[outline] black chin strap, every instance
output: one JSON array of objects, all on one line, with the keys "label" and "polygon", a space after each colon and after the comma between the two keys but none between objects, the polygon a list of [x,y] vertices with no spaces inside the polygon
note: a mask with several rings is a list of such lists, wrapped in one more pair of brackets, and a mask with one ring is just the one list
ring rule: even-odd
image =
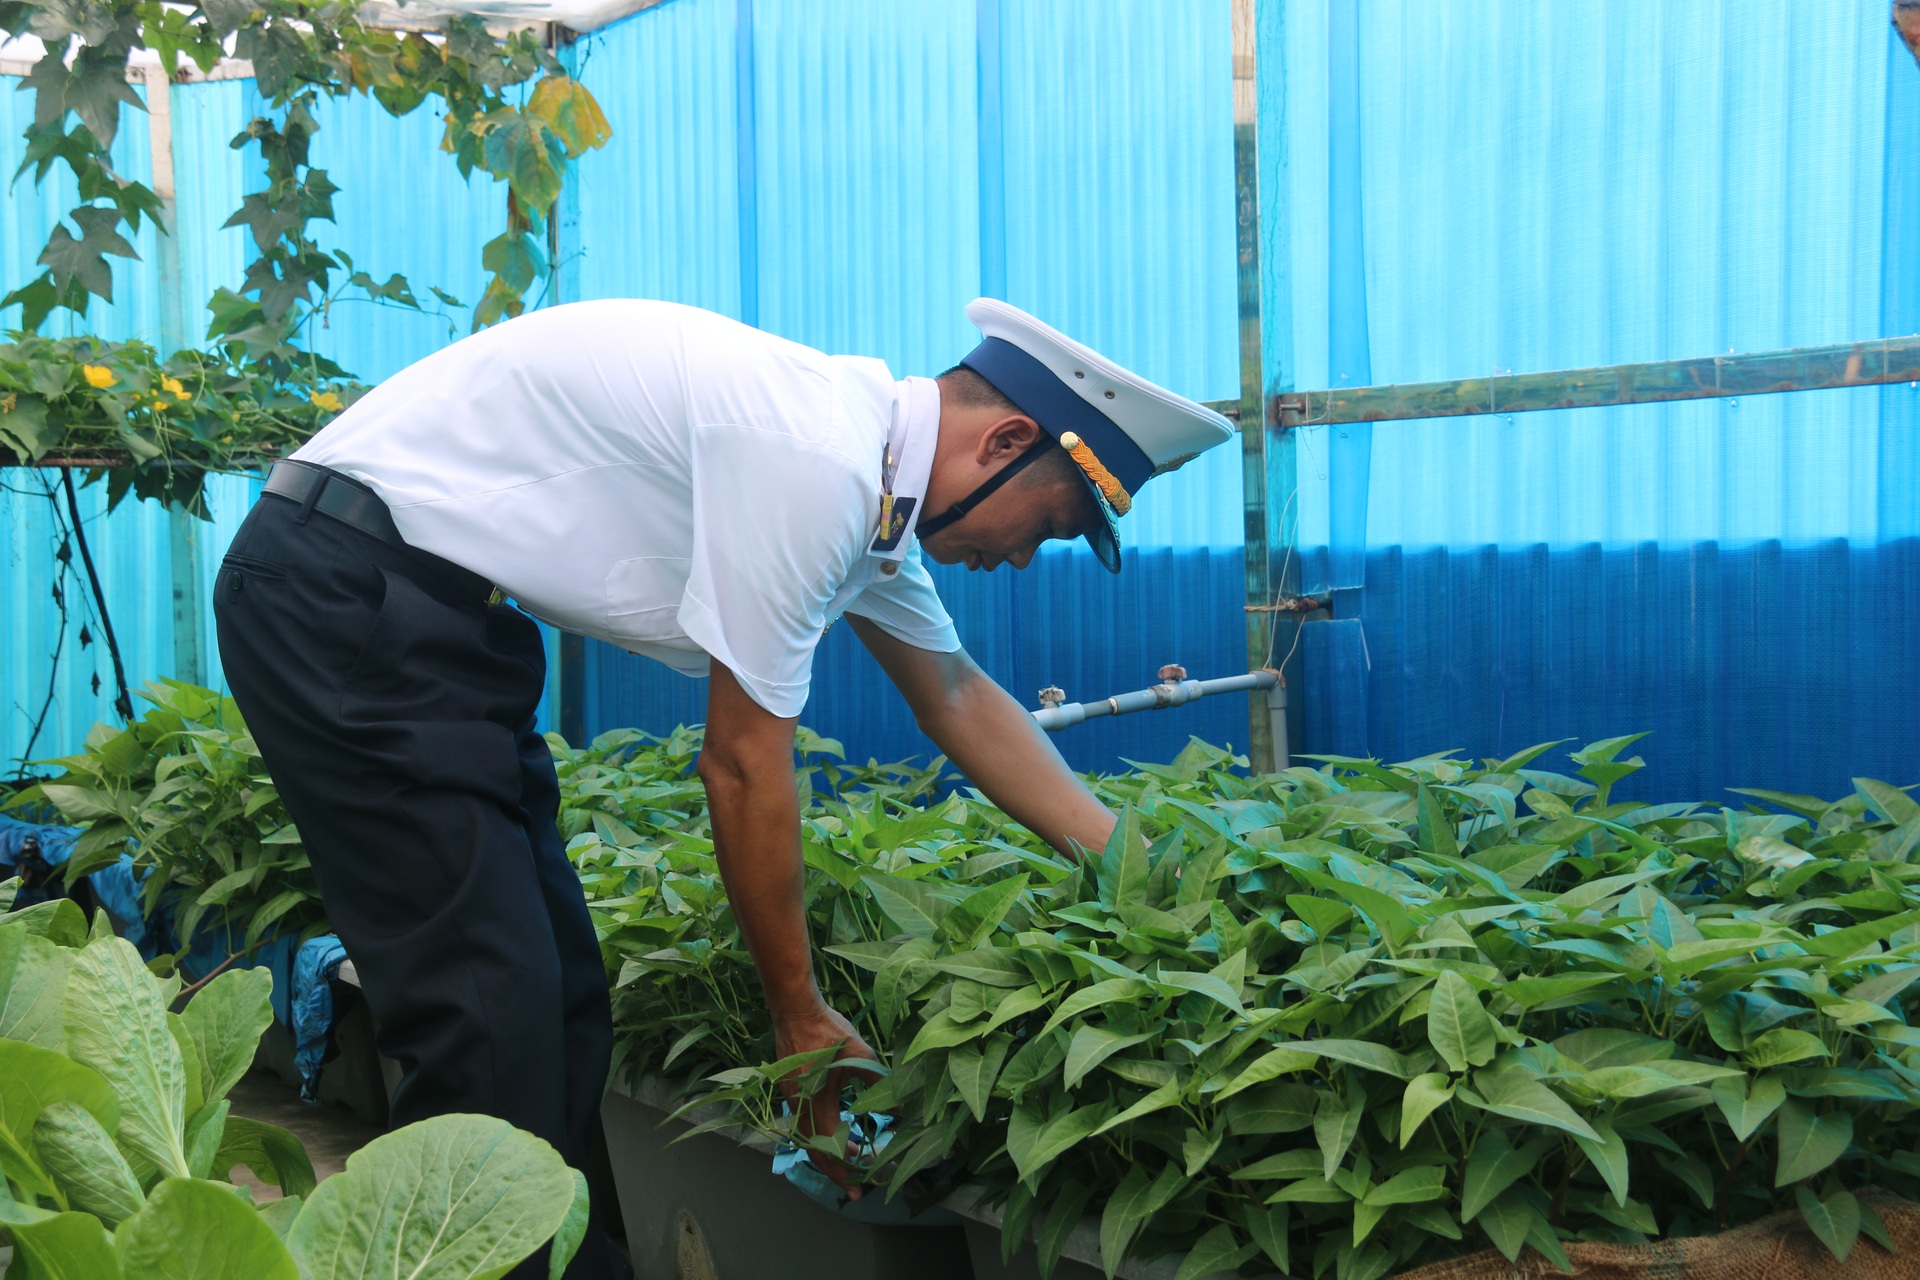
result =
[{"label": "black chin strap", "polygon": [[980,485],[969,495],[938,516],[919,521],[916,530],[916,537],[922,540],[941,531],[960,520],[992,494],[1056,445],[1053,438],[1044,434],[1033,445]]}]

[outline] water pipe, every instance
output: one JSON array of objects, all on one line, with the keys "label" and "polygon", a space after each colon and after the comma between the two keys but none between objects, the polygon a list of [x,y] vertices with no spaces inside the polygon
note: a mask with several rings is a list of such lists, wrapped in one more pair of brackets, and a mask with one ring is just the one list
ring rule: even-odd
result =
[{"label": "water pipe", "polygon": [[1173,663],[1159,669],[1160,682],[1145,689],[1119,694],[1094,702],[1066,702],[1064,690],[1052,686],[1039,692],[1041,708],[1031,713],[1042,728],[1054,732],[1097,718],[1181,706],[1210,695],[1263,689],[1275,747],[1276,769],[1289,768],[1289,745],[1286,726],[1287,691],[1277,672],[1266,670],[1208,680],[1189,679],[1184,668]]}]

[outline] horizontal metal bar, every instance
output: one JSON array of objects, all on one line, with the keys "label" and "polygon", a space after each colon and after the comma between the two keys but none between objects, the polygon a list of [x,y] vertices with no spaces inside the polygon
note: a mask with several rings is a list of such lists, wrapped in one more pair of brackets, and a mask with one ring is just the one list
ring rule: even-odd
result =
[{"label": "horizontal metal bar", "polygon": [[1090,703],[1065,703],[1041,708],[1031,713],[1043,730],[1056,731],[1096,718],[1180,706],[1207,696],[1275,687],[1279,678],[1277,672],[1265,670],[1208,680],[1184,680],[1159,684],[1143,690],[1115,695],[1104,700]]},{"label": "horizontal metal bar", "polygon": [[1460,380],[1313,391],[1275,396],[1270,403],[1270,422],[1280,427],[1498,414],[1757,395],[1920,381],[1920,335],[1827,346],[1527,374],[1503,374]]}]

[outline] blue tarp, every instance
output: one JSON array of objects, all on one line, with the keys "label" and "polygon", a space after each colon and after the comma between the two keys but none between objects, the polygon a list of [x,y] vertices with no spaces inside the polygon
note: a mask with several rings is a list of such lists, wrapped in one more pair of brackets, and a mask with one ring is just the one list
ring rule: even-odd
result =
[{"label": "blue tarp", "polygon": [[[273,978],[272,1003],[275,1019],[292,1028],[305,1099],[315,1102],[320,1068],[332,1026],[334,1009],[330,985],[347,953],[337,937],[327,935],[299,943],[292,936],[276,939],[255,949],[249,958],[235,964],[268,969]],[[16,900],[16,909],[52,897],[58,885],[53,873],[66,864],[84,828],[32,823],[0,814],[0,880],[31,872],[35,883]],[[133,943],[147,960],[182,950],[165,901],[152,919],[141,915],[141,882],[130,855],[84,878],[122,937]],[[224,929],[202,928],[178,963],[189,980],[209,974],[239,948],[240,940]]]}]

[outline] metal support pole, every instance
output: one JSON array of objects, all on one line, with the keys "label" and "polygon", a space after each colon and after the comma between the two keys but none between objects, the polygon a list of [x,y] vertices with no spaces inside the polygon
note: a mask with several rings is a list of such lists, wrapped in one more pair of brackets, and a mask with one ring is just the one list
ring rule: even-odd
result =
[{"label": "metal support pole", "polygon": [[[1297,524],[1295,443],[1291,431],[1272,422],[1266,406],[1275,393],[1289,388],[1290,302],[1284,185],[1286,162],[1284,130],[1276,131],[1263,162],[1258,135],[1263,96],[1270,118],[1277,118],[1284,101],[1274,75],[1264,96],[1258,76],[1259,10],[1258,0],[1232,0],[1238,299],[1241,379],[1238,414],[1243,453],[1246,636],[1249,665],[1257,669],[1278,665],[1294,650],[1300,615],[1271,609],[1275,601],[1298,593],[1298,561],[1288,554]],[[1286,767],[1286,700],[1282,694],[1283,719],[1277,728],[1263,691],[1250,696],[1250,759],[1257,772]],[[1297,661],[1280,676],[1281,683],[1298,674]],[[1262,169],[1272,189],[1262,196]],[[1283,8],[1273,7],[1274,21],[1282,20]],[[1263,265],[1263,246],[1272,251]]]},{"label": "metal support pole", "polygon": [[[171,83],[165,67],[155,63],[142,68],[149,133],[152,189],[161,207],[155,250],[158,283],[160,331],[157,345],[163,357],[192,344],[188,336],[179,237],[176,232],[176,183],[171,115]],[[202,633],[201,546],[197,518],[172,505],[167,510],[171,591],[173,655],[172,676],[197,685],[207,684],[207,665]]]}]

